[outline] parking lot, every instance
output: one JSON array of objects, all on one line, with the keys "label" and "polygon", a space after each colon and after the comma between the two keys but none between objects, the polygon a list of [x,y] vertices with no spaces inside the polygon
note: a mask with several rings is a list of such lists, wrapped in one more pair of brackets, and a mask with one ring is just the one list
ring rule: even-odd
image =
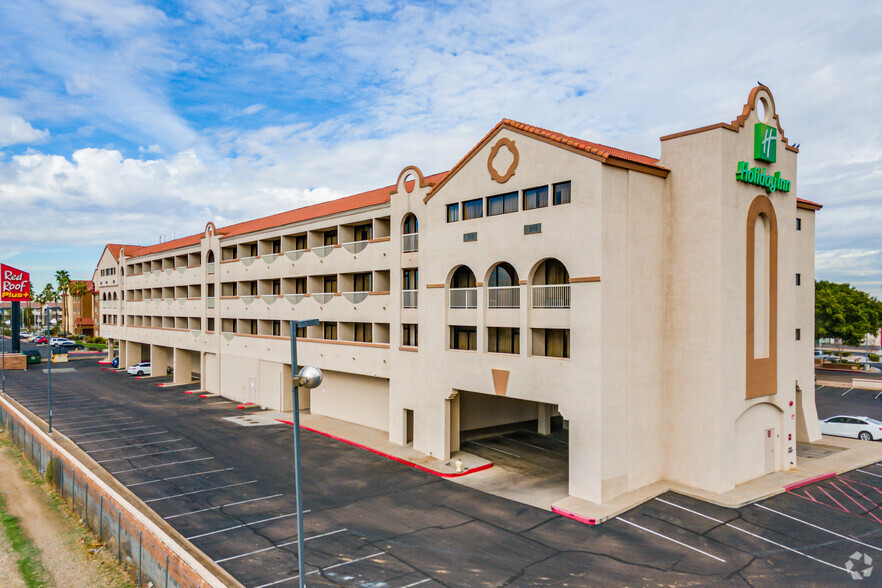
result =
[{"label": "parking lot", "polygon": [[[543,510],[467,488],[316,434],[303,432],[306,563],[309,585],[409,587],[414,586],[756,585],[845,585],[868,567],[864,557],[882,558],[882,465],[877,464],[812,484],[735,511],[668,492],[597,527],[587,526]],[[195,545],[249,587],[297,585],[296,524],[292,479],[291,430],[288,425],[242,426],[225,419],[244,413],[224,398],[184,394],[188,387],[158,387],[167,377],[140,379],[99,369],[93,358],[53,367],[53,423]],[[47,416],[45,363],[26,372],[7,372],[7,393],[43,418]],[[518,455],[514,441],[534,443],[516,436],[504,444],[496,438],[492,446]]]}]

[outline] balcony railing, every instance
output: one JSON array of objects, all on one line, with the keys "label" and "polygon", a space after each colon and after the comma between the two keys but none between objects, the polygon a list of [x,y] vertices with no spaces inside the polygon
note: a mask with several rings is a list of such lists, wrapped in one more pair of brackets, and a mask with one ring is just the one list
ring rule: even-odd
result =
[{"label": "balcony railing", "polygon": [[362,291],[355,292],[344,292],[343,295],[345,299],[354,304],[357,304],[365,300],[368,296],[370,292]]},{"label": "balcony railing", "polygon": [[408,234],[402,235],[402,252],[418,252],[418,236],[417,232],[412,234]]},{"label": "balcony railing", "polygon": [[450,288],[450,309],[464,308],[468,309],[477,308],[478,291],[477,288]]},{"label": "balcony railing", "polygon": [[207,263],[207,274],[212,275],[215,273],[215,263],[213,262],[209,262],[211,263]]},{"label": "balcony railing", "polygon": [[351,253],[356,254],[364,250],[370,242],[366,240],[357,241],[344,243],[341,246]]},{"label": "balcony railing", "polygon": [[212,309],[215,308],[215,297],[207,297],[206,300],[206,305],[208,309]]},{"label": "balcony railing", "polygon": [[307,250],[303,249],[296,250],[292,250],[284,252],[284,253],[289,260],[293,261],[297,261],[303,254]]},{"label": "balcony railing", "polygon": [[570,308],[570,285],[564,284],[562,285],[540,285],[532,287],[532,308]]},{"label": "balcony railing", "polygon": [[402,290],[402,308],[418,308],[418,290],[414,289],[410,290]]},{"label": "balcony railing", "polygon": [[327,293],[315,293],[311,296],[320,304],[324,304],[330,301],[336,295],[332,291]]},{"label": "balcony railing", "polygon": [[488,287],[488,308],[519,308],[520,304],[520,288],[516,286],[512,287]]},{"label": "balcony railing", "polygon": [[333,245],[324,246],[312,248],[312,250],[318,257],[323,258],[327,256],[334,250],[335,246]]}]

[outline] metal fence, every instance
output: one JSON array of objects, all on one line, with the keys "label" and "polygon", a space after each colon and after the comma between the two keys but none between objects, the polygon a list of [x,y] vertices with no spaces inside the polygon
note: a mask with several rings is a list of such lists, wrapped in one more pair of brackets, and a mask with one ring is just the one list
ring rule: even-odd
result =
[{"label": "metal fence", "polygon": [[55,488],[77,517],[96,534],[101,544],[129,570],[140,586],[150,583],[157,588],[183,588],[228,584],[215,577],[212,583],[202,577],[166,545],[157,540],[151,529],[107,493],[95,479],[82,465],[56,452],[42,434],[36,432],[34,424],[16,414],[0,402],[0,428],[7,432],[13,444],[21,450],[23,456],[34,465],[42,477]]}]

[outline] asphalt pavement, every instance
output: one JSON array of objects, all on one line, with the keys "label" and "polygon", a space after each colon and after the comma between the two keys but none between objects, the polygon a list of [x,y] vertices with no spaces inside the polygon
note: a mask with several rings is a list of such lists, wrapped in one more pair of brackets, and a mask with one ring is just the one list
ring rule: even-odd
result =
[{"label": "asphalt pavement", "polygon": [[[306,563],[309,585],[360,586],[399,588],[418,586],[618,586],[790,585],[825,586],[852,584],[852,572],[866,572],[865,556],[882,559],[882,465],[874,465],[733,511],[669,492],[596,527],[456,484],[305,430],[303,439]],[[293,490],[291,429],[288,425],[243,426],[227,419],[244,413],[224,398],[184,394],[188,387],[158,387],[168,377],[141,379],[101,370],[93,358],[53,366],[53,424],[193,543],[250,588],[297,585],[296,526]],[[8,394],[40,416],[47,416],[46,364],[6,374]]]}]

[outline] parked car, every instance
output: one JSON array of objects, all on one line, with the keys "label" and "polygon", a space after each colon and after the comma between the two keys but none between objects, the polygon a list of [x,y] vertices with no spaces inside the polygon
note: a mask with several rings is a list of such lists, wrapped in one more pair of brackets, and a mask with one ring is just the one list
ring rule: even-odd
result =
[{"label": "parked car", "polygon": [[82,350],[86,348],[84,346],[73,341],[60,341],[56,343],[51,345],[54,353],[65,353],[69,351]]},{"label": "parked car", "polygon": [[143,376],[147,376],[151,375],[151,363],[148,361],[131,366],[127,369],[127,373],[131,375]]},{"label": "parked car", "polygon": [[873,440],[882,440],[882,421],[863,416],[840,416],[831,417],[824,420],[820,420],[820,429],[822,434],[835,436],[855,438],[868,441]]},{"label": "parked car", "polygon": [[117,356],[113,358],[111,362],[111,366],[114,368],[118,368],[119,366],[119,357]]},{"label": "parked car", "polygon": [[40,337],[35,337],[33,342],[36,344],[47,344],[49,339],[45,336],[38,336]]},{"label": "parked car", "polygon": [[54,346],[59,343],[63,342],[68,343],[75,343],[75,342],[69,339],[60,337],[54,337],[49,339],[49,344],[53,346]]},{"label": "parked car", "polygon": [[28,365],[33,364],[38,364],[42,362],[42,357],[39,351],[35,349],[30,349],[32,350],[27,350],[23,353],[26,357],[26,362]]},{"label": "parked car", "polygon": [[819,349],[815,349],[814,352],[814,358],[816,359],[820,359],[825,361],[830,359],[830,355],[825,353],[821,350]]},{"label": "parked car", "polygon": [[28,332],[23,331],[21,332],[20,333],[20,339],[22,340],[26,340],[30,338],[31,336],[32,335]]}]

